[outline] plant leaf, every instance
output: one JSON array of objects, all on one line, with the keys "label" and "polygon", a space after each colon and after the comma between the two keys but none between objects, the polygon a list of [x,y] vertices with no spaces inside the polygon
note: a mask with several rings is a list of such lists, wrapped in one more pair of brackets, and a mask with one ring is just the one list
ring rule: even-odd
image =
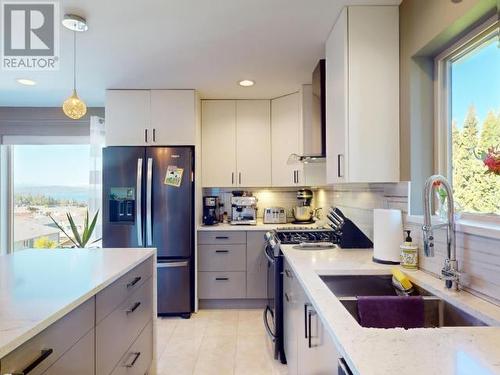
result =
[{"label": "plant leaf", "polygon": [[75,240],[79,245],[78,247],[83,248],[82,241],[76,225],[70,213],[68,211],[67,216],[68,220],[70,224],[71,229],[73,233]]},{"label": "plant leaf", "polygon": [[54,223],[58,228],[58,229],[62,231],[74,245],[78,247],[78,244],[73,240],[59,223],[49,214],[48,216],[49,216]]},{"label": "plant leaf", "polygon": [[[95,224],[96,225],[99,212],[99,210],[97,210],[96,214],[95,214],[89,227],[88,228],[87,235],[88,233],[88,238],[86,238],[85,244],[89,241],[95,228]],[[94,240],[92,243],[95,242]]]},{"label": "plant leaf", "polygon": [[88,225],[89,213],[87,209],[84,221],[83,231],[82,238],[83,245],[84,247],[88,240]]}]

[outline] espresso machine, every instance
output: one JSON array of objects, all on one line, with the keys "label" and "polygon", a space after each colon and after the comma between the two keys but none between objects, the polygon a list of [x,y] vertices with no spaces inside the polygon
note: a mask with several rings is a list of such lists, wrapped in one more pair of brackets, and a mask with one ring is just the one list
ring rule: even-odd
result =
[{"label": "espresso machine", "polygon": [[244,195],[246,196],[232,196],[231,201],[232,211],[231,209],[232,216],[231,225],[257,225],[257,198],[253,196]]},{"label": "espresso machine", "polygon": [[218,196],[203,196],[203,225],[217,225],[220,221],[220,214],[219,210],[220,204]]}]

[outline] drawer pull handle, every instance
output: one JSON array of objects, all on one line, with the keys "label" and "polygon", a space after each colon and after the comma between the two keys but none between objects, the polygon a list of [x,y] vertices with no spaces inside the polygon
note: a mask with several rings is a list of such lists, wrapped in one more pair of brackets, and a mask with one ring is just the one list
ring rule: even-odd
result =
[{"label": "drawer pull handle", "polygon": [[134,357],[133,358],[132,361],[128,362],[130,363],[126,363],[125,362],[124,367],[130,368],[133,367],[140,356],[141,354],[141,352],[132,352],[130,358]]},{"label": "drawer pull handle", "polygon": [[227,281],[230,279],[227,277],[216,277],[215,280],[218,281]]},{"label": "drawer pull handle", "polygon": [[227,250],[217,250],[214,252],[219,253],[229,253],[229,251]]},{"label": "drawer pull handle", "polygon": [[126,314],[129,314],[134,312],[141,304],[140,302],[136,302],[132,307],[127,310],[126,309]]},{"label": "drawer pull handle", "polygon": [[20,372],[16,372],[11,375],[26,375],[30,373],[33,370],[41,363],[53,353],[53,349],[42,349],[41,352],[40,356],[38,357],[30,364]]},{"label": "drawer pull handle", "polygon": [[230,238],[227,236],[216,236],[215,239],[219,239],[220,240],[224,239],[225,240]]},{"label": "drawer pull handle", "polygon": [[133,287],[135,285],[143,278],[140,277],[136,277],[125,286],[128,288]]},{"label": "drawer pull handle", "polygon": [[284,295],[287,302],[290,302],[290,299],[287,293],[285,291]]}]

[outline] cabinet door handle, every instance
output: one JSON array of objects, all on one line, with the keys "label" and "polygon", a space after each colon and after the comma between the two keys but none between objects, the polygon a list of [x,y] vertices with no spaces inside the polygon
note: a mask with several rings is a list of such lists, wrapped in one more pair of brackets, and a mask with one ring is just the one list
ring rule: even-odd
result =
[{"label": "cabinet door handle", "polygon": [[227,277],[216,277],[215,280],[218,281],[227,281],[230,279]]},{"label": "cabinet door handle", "polygon": [[343,177],[344,177],[343,173],[341,173],[341,162],[343,162],[343,154],[338,154],[337,159],[338,157],[337,163],[338,161],[338,177],[342,178]]},{"label": "cabinet door handle", "polygon": [[313,314],[313,312],[312,311],[308,311],[308,329],[309,333],[308,340],[308,347],[311,348],[312,348],[312,334],[311,325],[312,327],[311,320],[312,320],[311,318]]},{"label": "cabinet door handle", "polygon": [[135,285],[142,279],[139,275],[138,277],[136,277],[125,286],[128,288],[133,287]]},{"label": "cabinet door handle", "polygon": [[296,170],[294,170],[293,173],[293,182],[295,185],[296,181]]},{"label": "cabinet door handle", "polygon": [[229,253],[229,250],[216,250],[215,253]]},{"label": "cabinet door handle", "polygon": [[134,312],[141,304],[140,302],[136,302],[132,307],[127,310],[126,309],[126,313],[127,315]]},{"label": "cabinet door handle", "polygon": [[234,172],[232,172],[231,176],[232,174],[231,179],[231,184],[234,185]]},{"label": "cabinet door handle", "polygon": [[156,130],[157,129],[153,128],[153,142],[156,142]]},{"label": "cabinet door handle", "polygon": [[285,269],[285,273],[286,277],[291,278],[292,278],[292,275],[290,271],[291,270]]},{"label": "cabinet door handle", "polygon": [[53,349],[49,348],[51,349],[45,349],[41,350],[40,354],[37,358],[21,371],[12,373],[12,375],[26,375],[30,373],[33,370],[41,363],[53,353]]},{"label": "cabinet door handle", "polygon": [[145,143],[148,143],[148,129],[145,129]]},{"label": "cabinet door handle", "polygon": [[239,172],[239,185],[241,185],[241,172]]},{"label": "cabinet door handle", "polygon": [[287,302],[290,302],[290,299],[287,293],[285,291],[284,295]]},{"label": "cabinet door handle", "polygon": [[309,304],[305,303],[307,304],[304,304],[304,324],[305,338],[308,339],[308,318],[307,320],[308,314],[308,310]]},{"label": "cabinet door handle", "polygon": [[134,353],[129,353],[132,355],[128,358],[133,358],[132,361],[128,362],[127,364],[127,362],[122,366],[129,368],[133,367],[140,356],[141,354],[141,352],[132,352]]}]

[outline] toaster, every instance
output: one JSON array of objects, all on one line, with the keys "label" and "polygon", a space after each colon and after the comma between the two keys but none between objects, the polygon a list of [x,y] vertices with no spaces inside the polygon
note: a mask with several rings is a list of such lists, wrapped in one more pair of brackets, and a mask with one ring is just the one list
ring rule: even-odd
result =
[{"label": "toaster", "polygon": [[264,209],[263,222],[265,224],[284,224],[287,222],[286,217],[286,210],[282,207],[269,207]]}]

